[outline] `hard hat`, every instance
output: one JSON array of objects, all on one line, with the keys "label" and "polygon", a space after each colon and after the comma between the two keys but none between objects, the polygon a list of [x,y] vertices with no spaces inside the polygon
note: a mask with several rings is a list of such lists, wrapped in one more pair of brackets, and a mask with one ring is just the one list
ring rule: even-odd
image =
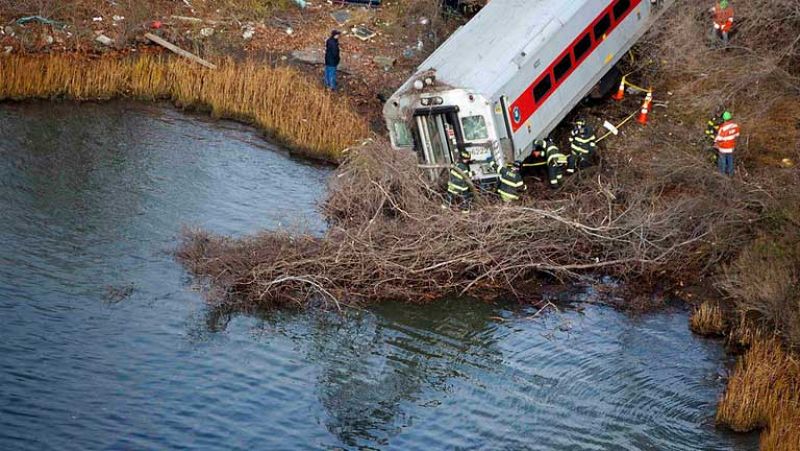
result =
[{"label": "hard hat", "polygon": [[546,141],[543,139],[538,139],[534,141],[534,146],[543,148],[546,147]]},{"label": "hard hat", "polygon": [[575,120],[575,125],[580,126],[582,126],[586,124],[586,120],[582,117],[580,117]]},{"label": "hard hat", "polygon": [[461,158],[468,160],[471,159],[471,155],[469,151],[465,150],[461,150],[460,153]]},{"label": "hard hat", "polygon": [[724,121],[728,121],[732,119],[733,116],[732,115],[729,111],[725,111],[722,116],[722,118]]},{"label": "hard hat", "polygon": [[516,169],[520,169],[522,166],[522,162],[518,161],[514,161],[512,167]]}]

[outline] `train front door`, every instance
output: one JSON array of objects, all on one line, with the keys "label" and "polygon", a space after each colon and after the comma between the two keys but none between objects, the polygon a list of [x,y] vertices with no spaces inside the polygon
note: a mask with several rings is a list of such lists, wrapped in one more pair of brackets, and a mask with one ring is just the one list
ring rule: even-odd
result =
[{"label": "train front door", "polygon": [[454,107],[440,107],[418,110],[415,114],[415,119],[418,150],[425,165],[433,166],[433,173],[440,173],[442,168],[453,163],[459,156],[460,149],[465,149],[463,135],[458,118],[458,109]]}]

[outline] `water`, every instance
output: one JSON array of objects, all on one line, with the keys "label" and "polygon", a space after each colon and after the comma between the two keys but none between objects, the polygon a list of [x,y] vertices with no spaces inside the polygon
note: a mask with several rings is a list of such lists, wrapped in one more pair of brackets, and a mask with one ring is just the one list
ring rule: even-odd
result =
[{"label": "water", "polygon": [[727,434],[713,427],[714,404],[723,386],[725,355],[718,343],[693,338],[686,329],[687,313],[679,309],[633,319],[607,308],[588,304],[531,318],[536,309],[454,300],[423,307],[389,304],[344,314],[278,312],[259,316],[226,316],[207,308],[188,274],[169,256],[183,224],[197,225],[222,233],[240,235],[280,225],[317,233],[325,226],[314,210],[330,170],[290,159],[245,127],[184,115],[167,108],[122,103],[98,105],[50,104],[0,105],[0,315],[0,449],[425,449],[755,449],[755,438]]}]

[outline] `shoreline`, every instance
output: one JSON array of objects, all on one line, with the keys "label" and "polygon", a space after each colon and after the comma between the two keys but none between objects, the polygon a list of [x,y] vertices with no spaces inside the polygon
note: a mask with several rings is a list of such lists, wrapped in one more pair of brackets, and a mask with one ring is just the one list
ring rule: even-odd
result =
[{"label": "shoreline", "polygon": [[[271,67],[251,61],[236,63],[229,60],[221,62],[218,70],[208,70],[179,59],[145,54],[137,56],[114,56],[96,59],[73,55],[19,56],[15,55],[0,57],[0,74],[4,81],[0,88],[0,101],[50,100],[61,99],[76,101],[104,101],[120,98],[149,102],[170,101],[176,108],[207,113],[212,117],[232,120],[255,127],[272,141],[285,147],[294,155],[335,165],[342,157],[342,151],[369,136],[368,124],[351,107],[348,99],[325,90],[296,70],[288,67]],[[303,109],[283,107],[302,103]]]}]

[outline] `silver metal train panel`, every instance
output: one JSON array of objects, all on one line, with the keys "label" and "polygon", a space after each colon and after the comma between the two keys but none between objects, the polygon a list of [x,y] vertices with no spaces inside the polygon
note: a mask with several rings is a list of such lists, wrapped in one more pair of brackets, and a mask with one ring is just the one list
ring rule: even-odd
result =
[{"label": "silver metal train panel", "polygon": [[460,148],[469,151],[477,163],[490,156],[501,164],[507,161],[524,159],[529,154],[534,140],[548,135],[648,29],[653,11],[653,0],[492,0],[468,23],[459,29],[426,60],[386,103],[383,111],[394,147],[407,149],[415,147],[427,165],[447,165]]}]

